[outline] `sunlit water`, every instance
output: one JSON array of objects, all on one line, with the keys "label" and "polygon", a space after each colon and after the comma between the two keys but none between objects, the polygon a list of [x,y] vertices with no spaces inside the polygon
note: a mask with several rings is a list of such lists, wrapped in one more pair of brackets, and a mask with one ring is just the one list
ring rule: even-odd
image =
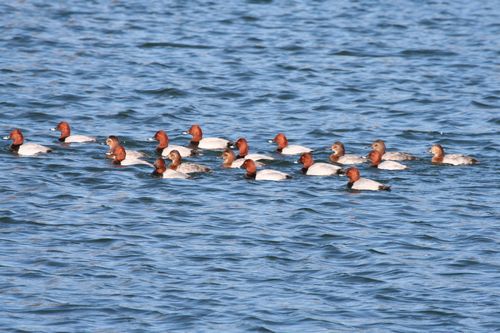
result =
[{"label": "sunlit water", "polygon": [[[32,158],[12,156],[5,140],[0,151],[0,328],[7,332],[208,332],[490,332],[500,330],[500,187],[499,148],[500,102],[500,14],[498,1],[219,1],[112,2],[8,1],[0,4],[0,129],[2,137],[18,126],[29,140],[53,147],[54,153]],[[157,129],[167,130],[173,144],[186,144],[189,138],[180,134],[193,123],[201,123],[206,135],[234,139],[245,136],[254,152],[272,153],[275,148],[266,141],[283,130],[292,143],[315,147],[317,161],[326,161],[332,142],[342,140],[350,153],[366,154],[373,139],[385,138],[389,149],[407,151],[421,158],[407,163],[409,171],[391,172],[361,167],[362,175],[392,185],[392,192],[354,193],[346,189],[346,177],[315,178],[301,175],[295,157],[280,158],[268,166],[291,173],[294,179],[280,183],[247,181],[241,169],[221,170],[218,154],[207,152],[194,160],[211,167],[214,171],[184,182],[152,178],[148,166],[116,167],[106,161],[104,140],[110,133],[122,137],[127,148],[145,152],[154,160],[154,143],[146,141]],[[463,167],[431,166],[427,151],[432,143],[441,143],[452,153],[466,153],[480,159],[480,165]],[[75,133],[98,136],[99,144],[59,145],[56,134],[48,130],[62,120],[69,120]]]}]

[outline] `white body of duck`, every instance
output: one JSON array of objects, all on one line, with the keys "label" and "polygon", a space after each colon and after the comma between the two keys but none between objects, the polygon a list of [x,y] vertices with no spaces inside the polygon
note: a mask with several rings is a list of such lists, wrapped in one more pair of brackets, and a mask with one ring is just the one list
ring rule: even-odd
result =
[{"label": "white body of duck", "polygon": [[142,160],[138,158],[130,157],[128,156],[128,152],[127,150],[127,155],[125,159],[120,162],[120,165],[124,166],[137,165],[142,165],[153,166],[152,164],[146,161]]},{"label": "white body of duck", "polygon": [[68,143],[80,143],[95,142],[97,138],[88,136],[80,135],[71,135],[67,137],[61,142]]},{"label": "white body of duck", "polygon": [[17,154],[23,156],[31,156],[43,153],[47,153],[51,151],[51,149],[45,146],[39,144],[31,143],[23,143],[19,148],[17,151]]},{"label": "white body of duck", "polygon": [[143,165],[154,166],[148,162],[141,159],[144,155],[140,152],[127,150],[120,144],[120,140],[116,136],[112,135],[107,138],[106,143],[110,148],[110,151],[105,154],[110,158],[113,158],[113,163],[118,164],[123,166],[138,165]]},{"label": "white body of duck", "polygon": [[340,167],[326,163],[315,163],[308,168],[307,167],[306,175],[315,176],[324,176],[337,175],[341,169]]},{"label": "white body of duck", "polygon": [[275,142],[276,143],[278,147],[277,151],[282,154],[285,155],[296,155],[311,152],[312,150],[310,148],[298,145],[289,145],[286,136],[282,133],[278,133],[275,137],[271,142]]},{"label": "white body of duck", "polygon": [[[126,151],[127,157],[125,158],[131,160],[135,159],[139,159],[145,157],[145,155],[141,152],[133,150],[128,150]],[[109,156],[112,155],[112,152],[110,151],[105,154]]]},{"label": "white body of duck", "polygon": [[369,153],[368,157],[372,164],[372,167],[375,167],[379,169],[386,170],[403,170],[407,169],[407,166],[395,161],[382,161],[382,155],[379,151],[375,150],[374,150]]},{"label": "white body of duck", "polygon": [[198,142],[198,146],[196,146],[200,149],[213,150],[222,150],[229,146],[230,141],[225,139],[219,138],[203,138]]},{"label": "white body of duck", "polygon": [[432,159],[432,163],[437,164],[447,164],[456,166],[461,165],[472,165],[478,163],[478,160],[472,157],[461,154],[445,154],[444,149],[441,145],[437,144],[432,146],[430,152],[434,155]]},{"label": "white body of duck", "polygon": [[334,154],[330,155],[330,160],[334,163],[345,165],[349,165],[360,164],[364,163],[368,160],[364,157],[351,154],[345,154],[345,148],[343,143],[338,141],[332,145],[332,151],[334,151]]},{"label": "white body of duck", "polygon": [[229,147],[230,143],[227,139],[211,137],[207,138],[203,138],[203,133],[199,125],[196,124],[191,126],[189,130],[184,133],[192,135],[192,139],[190,143],[190,146],[201,149],[212,150],[223,150],[228,147]]},{"label": "white body of duck", "polygon": [[351,189],[356,190],[368,190],[375,191],[382,190],[385,186],[383,184],[373,180],[365,178],[360,178],[360,179],[351,184]]},{"label": "white body of duck", "polygon": [[156,151],[162,155],[162,156],[167,157],[171,151],[176,150],[180,153],[181,157],[188,157],[193,155],[193,150],[187,147],[176,145],[170,145],[168,136],[166,132],[162,130],[160,130],[155,133],[154,137],[149,140],[155,140],[159,142],[158,146],[156,147]]},{"label": "white body of duck", "polygon": [[207,167],[199,164],[182,162],[182,159],[179,152],[177,150],[173,150],[169,153],[168,157],[172,162],[169,167],[170,169],[183,173],[187,174],[194,173],[198,173],[209,172],[210,168]]},{"label": "white body of duck", "polygon": [[[241,167],[245,160],[244,158],[240,158],[236,159],[234,152],[230,149],[226,148],[221,156],[222,157],[224,162],[222,166],[225,168],[241,168]],[[259,162],[255,162],[256,166],[260,166],[259,167],[263,165],[263,163]]]},{"label": "white body of duck", "polygon": [[192,156],[192,149],[191,149],[187,147],[176,145],[169,145],[169,146],[163,149],[161,155],[165,157],[168,157],[169,153],[174,150],[176,150],[180,153],[181,157],[188,157]]},{"label": "white body of duck", "polygon": [[201,173],[208,172],[211,170],[207,167],[199,164],[182,162],[184,163],[179,164],[175,170],[179,172],[187,174],[194,173]]},{"label": "white body of duck", "polygon": [[274,158],[268,155],[255,153],[249,154],[249,146],[247,140],[244,138],[239,138],[234,144],[237,149],[238,147],[238,154],[237,159],[243,159],[242,164],[245,159],[250,159],[254,161],[265,160],[274,160]]},{"label": "white body of duck", "polygon": [[263,170],[261,170],[257,172],[255,176],[255,180],[262,180],[279,181],[287,179],[291,177],[287,174],[283,172],[275,170],[267,169]]},{"label": "white body of duck", "polygon": [[189,175],[175,170],[170,169],[166,169],[164,173],[162,174],[162,178],[175,179],[186,179],[190,178]]},{"label": "white body of duck", "polygon": [[413,160],[417,159],[413,156],[407,153],[401,152],[387,152],[386,149],[385,142],[382,140],[375,140],[372,145],[372,149],[377,151],[381,153],[382,157],[382,160],[403,161],[406,160]]},{"label": "white body of duck", "polygon": [[395,161],[384,161],[382,162],[376,166],[378,169],[387,170],[403,170],[407,169],[407,166],[404,165]]},{"label": "white body of duck", "polygon": [[395,161],[413,160],[416,158],[415,157],[407,153],[401,152],[386,152],[382,155],[382,159],[384,160]]},{"label": "white body of duck", "polygon": [[336,163],[338,163],[344,165],[348,165],[361,164],[366,162],[368,160],[364,157],[350,154],[346,154],[346,155],[339,157]]},{"label": "white body of duck", "polygon": [[270,156],[262,154],[248,154],[244,156],[239,158],[240,159],[251,159],[255,161],[264,160],[274,160],[274,158]]},{"label": "white body of duck", "polygon": [[326,176],[337,175],[341,171],[341,167],[334,165],[326,163],[314,163],[313,157],[311,153],[307,152],[302,154],[298,162],[303,164],[302,172],[306,175],[313,176]]},{"label": "white body of duck", "polygon": [[169,169],[166,166],[164,160],[160,157],[155,161],[154,165],[155,169],[152,174],[155,176],[163,178],[172,179],[186,179],[191,178],[186,174],[175,170]]},{"label": "white body of duck", "polygon": [[96,138],[95,137],[80,135],[72,135],[71,132],[70,128],[69,123],[65,121],[61,121],[56,127],[51,129],[51,131],[55,131],[57,130],[61,132],[61,134],[59,140],[60,142],[69,143],[78,143],[95,142]]},{"label": "white body of duck", "polygon": [[354,167],[350,167],[352,168],[347,169],[346,174],[349,180],[348,184],[348,188],[355,190],[367,190],[371,191],[390,190],[390,186],[385,185],[376,181],[369,179],[360,177],[360,174],[358,169]]},{"label": "white body of duck", "polygon": [[254,161],[249,159],[246,159],[241,167],[247,170],[245,177],[249,179],[262,180],[276,181],[280,181],[285,180],[291,178],[288,174],[280,171],[267,169],[258,171],[258,173],[256,169],[256,165]]},{"label": "white body of duck", "polygon": [[310,148],[298,145],[288,145],[281,150],[281,154],[286,155],[296,155],[304,153],[311,152],[312,150]]},{"label": "white body of duck", "polygon": [[3,138],[6,140],[12,140],[13,143],[10,147],[11,150],[21,156],[32,156],[43,153],[47,153],[52,151],[51,149],[45,146],[39,144],[33,143],[24,143],[24,137],[20,129],[15,129],[11,131],[10,135]]},{"label": "white body of duck", "polygon": [[469,165],[476,164],[477,160],[469,156],[464,155],[460,154],[448,154],[443,157],[443,159],[442,163],[445,164],[456,165],[454,166],[461,165]]}]

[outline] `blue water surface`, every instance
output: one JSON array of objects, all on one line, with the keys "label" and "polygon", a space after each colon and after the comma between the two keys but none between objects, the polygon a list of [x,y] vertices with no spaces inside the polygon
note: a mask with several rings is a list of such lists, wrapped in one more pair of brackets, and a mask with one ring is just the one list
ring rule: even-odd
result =
[{"label": "blue water surface", "polygon": [[[54,152],[39,157],[16,157],[5,140],[0,150],[0,331],[10,332],[500,332],[500,61],[500,7],[498,1],[293,1],[289,0],[217,1],[6,1],[0,4],[0,135],[7,135],[12,128],[21,128],[27,140],[50,146]],[[275,147],[266,141],[282,130],[292,143],[314,147],[316,161],[327,161],[332,142],[343,141],[349,153],[366,154],[372,141],[382,137],[390,150],[407,151],[419,157],[406,171],[384,171],[362,166],[362,175],[392,185],[392,192],[350,192],[345,177],[309,177],[302,175],[294,157],[278,157],[267,166],[290,173],[294,179],[281,183],[244,180],[242,169],[221,169],[218,153],[206,152],[192,160],[210,166],[213,172],[185,181],[152,178],[149,166],[116,167],[105,158],[105,137],[118,134],[127,148],[148,153],[147,161],[155,161],[154,143],[146,141],[160,128],[167,131],[173,144],[188,144],[189,138],[180,134],[195,122],[201,124],[206,136],[247,137],[251,151],[272,154]],[[427,151],[432,143],[440,143],[451,153],[467,153],[481,161],[477,166],[432,166]],[[49,129],[62,120],[70,121],[74,133],[98,136],[98,143],[62,145]]]}]

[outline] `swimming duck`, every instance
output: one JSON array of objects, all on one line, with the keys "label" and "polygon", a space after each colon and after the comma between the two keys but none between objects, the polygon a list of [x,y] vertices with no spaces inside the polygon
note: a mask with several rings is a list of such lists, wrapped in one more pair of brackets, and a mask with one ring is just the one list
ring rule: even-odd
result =
[{"label": "swimming duck", "polygon": [[298,162],[303,164],[302,172],[306,175],[319,176],[325,176],[336,175],[340,173],[341,167],[334,165],[326,163],[314,163],[313,157],[311,153],[303,153],[298,161]]},{"label": "swimming duck", "polygon": [[16,153],[21,156],[32,156],[41,153],[47,153],[53,151],[49,148],[39,144],[31,143],[24,143],[24,137],[20,129],[15,129],[11,131],[9,136],[4,137],[5,140],[12,140],[12,143],[10,147],[10,150]]},{"label": "swimming duck", "polygon": [[274,160],[274,158],[270,156],[262,154],[249,154],[249,148],[247,140],[244,138],[240,138],[235,142],[235,146],[239,151],[239,152],[236,158],[239,159],[251,159],[255,161],[262,160]]},{"label": "swimming duck", "polygon": [[330,155],[329,159],[330,159],[331,162],[345,165],[366,163],[365,162],[368,160],[364,157],[350,154],[345,154],[345,148],[343,143],[338,141],[332,145],[331,149],[334,153]]},{"label": "swimming duck", "polygon": [[70,128],[69,123],[65,121],[61,121],[56,127],[51,129],[52,131],[56,131],[57,130],[61,132],[61,134],[58,140],[61,142],[68,143],[76,143],[91,142],[95,142],[97,138],[88,136],[80,135],[71,135],[71,131]]},{"label": "swimming duck", "polygon": [[[115,147],[122,144],[121,143],[118,137],[114,135],[110,135],[106,140],[106,144],[110,147],[110,149],[107,154],[109,157]],[[127,150],[127,157],[130,159],[138,159],[146,156],[144,154],[138,151],[131,150]]]},{"label": "swimming duck", "polygon": [[154,165],[155,169],[152,174],[154,176],[165,178],[176,179],[185,179],[189,178],[189,175],[166,167],[164,160],[160,157],[155,161]]},{"label": "swimming duck", "polygon": [[279,171],[267,169],[258,171],[258,173],[256,169],[257,167],[254,161],[250,159],[246,159],[240,167],[246,169],[246,173],[245,177],[249,179],[279,181],[291,178],[288,174]]},{"label": "swimming duck", "polygon": [[417,159],[413,156],[407,153],[401,152],[386,152],[386,148],[385,143],[383,140],[375,140],[372,144],[372,149],[377,151],[381,153],[382,155],[382,159],[385,160],[399,161],[408,160],[413,160]]},{"label": "swimming duck", "polygon": [[[245,160],[244,158],[240,158],[236,159],[236,157],[234,153],[231,149],[227,148],[226,148],[222,154],[221,156],[223,159],[223,165],[221,165],[225,168],[240,168],[243,163]],[[256,166],[260,167],[264,165],[263,163],[259,162],[255,162]]]},{"label": "swimming duck", "polygon": [[284,155],[295,155],[313,151],[312,150],[312,149],[302,146],[296,145],[289,145],[286,136],[282,133],[278,133],[275,137],[271,142],[275,142],[278,146],[277,151],[278,152]]},{"label": "swimming duck", "polygon": [[220,138],[203,138],[203,134],[200,126],[194,123],[190,128],[185,134],[189,134],[193,136],[190,142],[190,146],[194,148],[204,149],[209,150],[222,150],[229,147],[230,143],[228,140]]},{"label": "swimming duck", "polygon": [[113,164],[125,166],[142,164],[143,165],[153,166],[152,164],[146,161],[140,159],[140,156],[144,156],[138,152],[132,151],[131,155],[120,142],[116,136],[112,135],[107,138],[106,143],[110,148],[110,151],[106,154],[108,158],[113,159]]},{"label": "swimming duck", "polygon": [[157,153],[161,154],[163,156],[167,156],[172,150],[176,150],[180,153],[181,157],[188,157],[193,155],[193,150],[189,148],[177,145],[169,145],[169,139],[167,133],[162,130],[158,130],[154,136],[154,140],[158,141],[159,143],[156,148]]},{"label": "swimming duck", "polygon": [[368,179],[360,177],[360,172],[356,167],[352,167],[346,170],[346,175],[349,179],[347,186],[349,189],[358,190],[370,190],[374,191],[381,190],[385,190],[390,191],[390,186],[382,184],[373,180]]},{"label": "swimming duck", "polygon": [[478,160],[474,158],[460,154],[445,154],[444,148],[440,144],[436,144],[431,147],[430,151],[433,155],[432,159],[432,163],[437,164],[441,164],[462,165],[470,165],[478,163]]},{"label": "swimming duck", "polygon": [[178,171],[187,174],[192,173],[209,172],[210,170],[208,167],[201,165],[193,163],[186,163],[182,162],[182,159],[180,154],[177,150],[173,150],[168,154],[168,158],[172,161],[170,165],[169,166],[170,169]]},{"label": "swimming duck", "polygon": [[387,160],[382,162],[382,155],[379,151],[373,150],[368,154],[368,158],[371,162],[371,166],[379,169],[388,170],[402,170],[407,169],[407,166],[395,161]]}]

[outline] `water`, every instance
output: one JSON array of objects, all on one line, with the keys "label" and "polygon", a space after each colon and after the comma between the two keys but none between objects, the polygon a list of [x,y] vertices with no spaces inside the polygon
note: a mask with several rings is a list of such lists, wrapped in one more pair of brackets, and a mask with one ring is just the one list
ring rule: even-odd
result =
[{"label": "water", "polygon": [[[235,332],[490,332],[500,330],[499,92],[500,13],[497,1],[245,1],[86,2],[8,1],[0,5],[0,130],[4,136],[14,127],[22,128],[28,140],[52,146],[53,154],[24,159],[11,155],[6,141],[0,150],[0,329],[10,332]],[[107,147],[101,143],[110,133],[122,137],[126,147],[149,153],[152,162],[154,144],[145,140],[159,129],[167,130],[173,144],[186,144],[188,139],[180,134],[193,123],[201,123],[206,135],[230,138],[247,137],[253,152],[270,152],[275,148],[266,141],[283,130],[292,143],[316,147],[316,160],[326,160],[332,142],[342,140],[351,153],[366,154],[373,139],[384,138],[390,148],[417,154],[421,159],[407,163],[410,171],[384,172],[362,167],[363,175],[392,185],[392,193],[354,193],[347,191],[345,177],[319,178],[301,176],[292,156],[270,163],[270,167],[290,172],[295,178],[283,183],[252,182],[242,179],[243,170],[222,170],[216,153],[206,153],[196,160],[215,169],[188,182],[153,179],[147,166],[114,167],[103,157]],[[470,167],[432,167],[427,150],[432,143],[442,143],[451,153],[467,153],[481,160],[479,165]],[[48,129],[67,119],[77,134],[98,135],[99,144],[62,146]]]}]

